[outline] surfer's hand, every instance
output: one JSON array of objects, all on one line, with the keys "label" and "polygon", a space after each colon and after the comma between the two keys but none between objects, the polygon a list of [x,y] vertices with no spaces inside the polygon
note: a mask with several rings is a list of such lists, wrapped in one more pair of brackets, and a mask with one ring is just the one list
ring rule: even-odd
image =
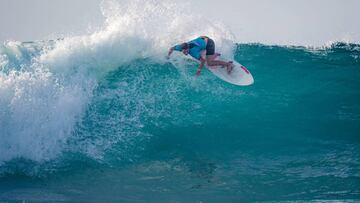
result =
[{"label": "surfer's hand", "polygon": [[197,69],[196,75],[199,76],[200,76],[201,72],[200,68],[198,71]]}]

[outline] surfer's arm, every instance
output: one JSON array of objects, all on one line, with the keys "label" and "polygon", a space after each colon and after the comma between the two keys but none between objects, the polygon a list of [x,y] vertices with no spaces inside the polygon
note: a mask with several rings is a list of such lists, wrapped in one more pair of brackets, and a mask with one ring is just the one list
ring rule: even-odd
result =
[{"label": "surfer's arm", "polygon": [[206,61],[205,56],[206,58],[206,50],[205,50],[203,51],[202,51],[200,59],[200,65],[199,66],[196,74],[199,76],[201,73],[201,71]]},{"label": "surfer's arm", "polygon": [[168,54],[167,58],[169,59],[171,55],[173,52],[174,51],[182,51],[183,49],[182,50],[182,45],[179,44],[179,45],[174,46],[170,48]]},{"label": "surfer's arm", "polygon": [[174,47],[171,47],[169,50],[167,57],[169,59],[174,50]]}]

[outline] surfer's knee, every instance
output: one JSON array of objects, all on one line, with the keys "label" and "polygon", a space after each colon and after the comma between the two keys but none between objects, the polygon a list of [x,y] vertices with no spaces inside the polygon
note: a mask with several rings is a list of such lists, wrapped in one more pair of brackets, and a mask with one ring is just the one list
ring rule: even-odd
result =
[{"label": "surfer's knee", "polygon": [[206,60],[207,64],[209,65],[213,64],[214,57],[208,56],[207,55]]}]

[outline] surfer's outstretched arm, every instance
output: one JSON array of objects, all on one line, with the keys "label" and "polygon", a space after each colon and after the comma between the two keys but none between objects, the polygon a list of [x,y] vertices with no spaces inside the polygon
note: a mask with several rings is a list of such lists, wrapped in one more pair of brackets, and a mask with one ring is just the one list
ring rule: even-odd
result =
[{"label": "surfer's outstretched arm", "polygon": [[169,59],[174,50],[174,47],[171,47],[169,50],[167,57]]}]

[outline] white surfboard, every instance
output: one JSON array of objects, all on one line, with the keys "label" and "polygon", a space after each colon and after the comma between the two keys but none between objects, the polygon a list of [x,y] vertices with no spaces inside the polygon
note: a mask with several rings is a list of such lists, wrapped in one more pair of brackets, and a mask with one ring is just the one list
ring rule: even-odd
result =
[{"label": "white surfboard", "polygon": [[[254,83],[254,79],[250,72],[242,65],[238,63],[235,61],[233,61],[234,67],[233,69],[229,74],[226,67],[216,66],[207,66],[208,69],[215,75],[221,79],[227,82],[235,85],[244,86],[252,85]],[[224,60],[227,61],[229,60]]]}]

